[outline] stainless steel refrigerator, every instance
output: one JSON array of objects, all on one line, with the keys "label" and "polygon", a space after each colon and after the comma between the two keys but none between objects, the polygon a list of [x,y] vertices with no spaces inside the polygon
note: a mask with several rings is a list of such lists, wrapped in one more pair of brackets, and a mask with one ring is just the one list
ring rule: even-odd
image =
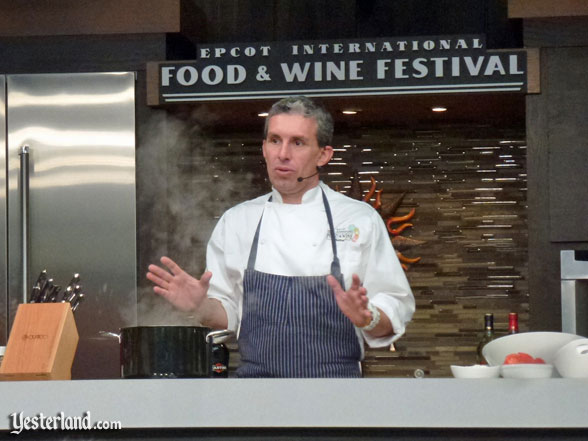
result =
[{"label": "stainless steel refrigerator", "polygon": [[0,345],[5,345],[18,305],[30,291],[39,273],[44,269],[62,288],[78,272],[85,299],[74,314],[80,338],[72,372],[73,378],[110,378],[119,376],[119,355],[118,340],[104,336],[100,331],[117,331],[119,327],[136,323],[136,224],[135,179],[135,76],[133,72],[111,73],[0,75]]}]

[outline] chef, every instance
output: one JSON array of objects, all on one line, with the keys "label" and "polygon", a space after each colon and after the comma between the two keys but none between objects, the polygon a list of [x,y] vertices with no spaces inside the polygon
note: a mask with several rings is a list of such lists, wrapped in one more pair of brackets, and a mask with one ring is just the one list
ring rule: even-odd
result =
[{"label": "chef", "polygon": [[333,154],[332,142],[333,118],[323,107],[306,97],[289,97],[274,103],[266,120],[262,150],[272,188],[270,193],[238,205],[225,212],[214,229],[207,248],[207,271],[198,279],[188,274],[168,257],[161,257],[162,266],[150,265],[147,278],[154,283],[154,291],[182,310],[196,312],[204,325],[217,329],[230,329],[237,332],[241,363],[236,373],[238,377],[360,377],[364,341],[372,347],[388,346],[401,336],[415,309],[414,297],[391,243],[385,226],[379,214],[367,203],[355,200],[331,189],[319,180],[320,168],[328,163]]}]

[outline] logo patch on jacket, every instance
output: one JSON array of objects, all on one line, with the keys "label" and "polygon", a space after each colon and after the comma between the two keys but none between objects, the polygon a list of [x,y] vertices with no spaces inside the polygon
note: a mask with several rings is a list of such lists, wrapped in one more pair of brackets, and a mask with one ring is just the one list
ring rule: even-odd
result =
[{"label": "logo patch on jacket", "polygon": [[[350,241],[355,242],[358,240],[360,232],[358,227],[352,224],[345,228],[339,228],[335,229],[335,236],[336,241]],[[328,236],[330,239],[330,232],[328,232]]]}]

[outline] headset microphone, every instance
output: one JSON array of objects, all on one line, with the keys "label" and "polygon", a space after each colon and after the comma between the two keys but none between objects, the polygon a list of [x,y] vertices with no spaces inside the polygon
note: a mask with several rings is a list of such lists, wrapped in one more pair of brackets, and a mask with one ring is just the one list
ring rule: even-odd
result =
[{"label": "headset microphone", "polygon": [[321,167],[317,166],[317,171],[313,174],[309,176],[305,177],[298,177],[297,180],[298,182],[302,182],[302,181],[310,178],[320,173],[320,168]]}]

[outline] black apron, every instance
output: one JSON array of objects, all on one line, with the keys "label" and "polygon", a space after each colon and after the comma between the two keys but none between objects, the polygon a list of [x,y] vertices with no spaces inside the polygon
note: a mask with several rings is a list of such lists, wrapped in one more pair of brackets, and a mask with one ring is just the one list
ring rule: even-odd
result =
[{"label": "black apron", "polygon": [[[326,280],[327,275],[315,276],[285,276],[260,272],[254,269],[258,246],[262,215],[255,234],[243,280],[243,309],[238,343],[242,361],[236,372],[237,377],[280,377],[284,378],[305,377],[339,377],[346,378],[361,377],[360,361],[361,349],[353,324],[339,309],[333,292]],[[336,241],[331,212],[326,196],[321,188],[324,205],[328,220],[334,257],[331,267],[331,273],[344,286],[337,253]]]}]

